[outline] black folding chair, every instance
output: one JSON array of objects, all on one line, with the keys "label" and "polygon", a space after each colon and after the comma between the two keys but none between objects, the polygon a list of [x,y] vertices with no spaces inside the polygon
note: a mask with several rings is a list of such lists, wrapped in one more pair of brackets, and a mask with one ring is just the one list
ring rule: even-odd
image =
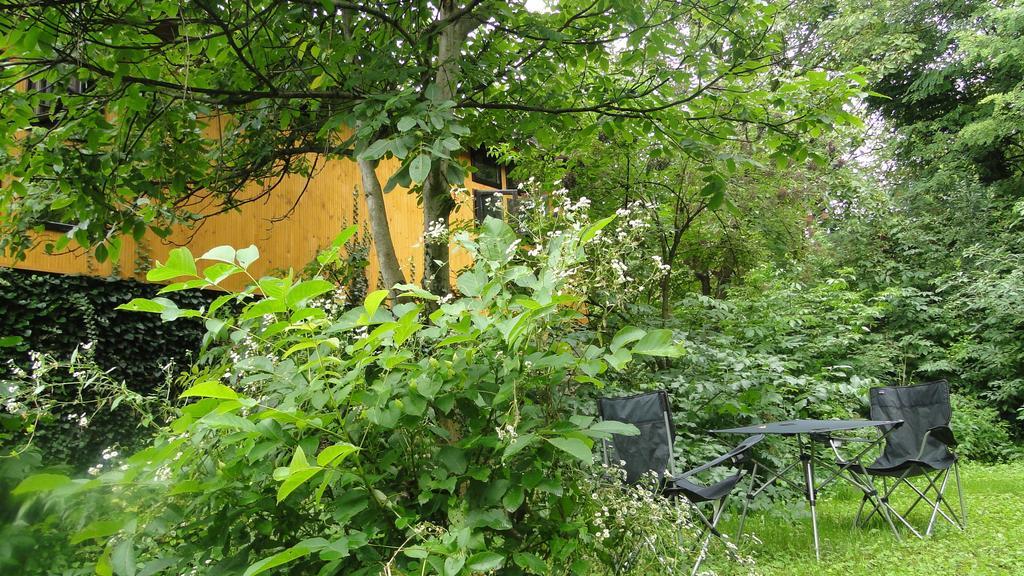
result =
[{"label": "black folding chair", "polygon": [[[657,391],[625,397],[599,399],[598,406],[601,419],[634,424],[641,433],[636,436],[613,435],[611,441],[603,441],[605,463],[619,464],[625,469],[626,482],[632,484],[639,482],[646,473],[654,472],[658,478],[658,490],[668,498],[683,498],[691,503],[693,511],[703,525],[698,540],[701,548],[691,574],[696,574],[706,554],[711,537],[724,538],[717,528],[726,500],[743,476],[750,458],[748,450],[763,439],[763,435],[750,436],[728,453],[691,470],[676,474],[674,467],[673,447],[675,434],[667,392]],[[738,469],[736,473],[712,484],[703,484],[697,481],[695,476],[710,469],[727,466]],[[712,506],[709,513],[701,510],[700,505],[708,503]]]},{"label": "black folding chair", "polygon": [[[908,517],[921,502],[925,502],[932,512],[924,534],[930,535],[939,515],[961,530],[966,529],[966,512],[958,466],[958,458],[952,450],[957,444],[950,425],[951,411],[948,383],[944,380],[912,386],[874,388],[870,390],[871,418],[878,420],[903,420],[902,424],[889,432],[881,455],[870,465],[861,467],[862,471],[874,478],[881,478],[883,485],[879,498],[873,499],[865,494],[855,521],[856,525],[863,525],[876,513],[894,516],[916,536],[922,536],[911,524]],[[917,497],[902,515],[891,506],[890,498],[900,486],[907,486]],[[945,493],[951,470],[956,481],[959,516],[949,505]],[[862,519],[865,504],[870,501],[873,509]]]}]

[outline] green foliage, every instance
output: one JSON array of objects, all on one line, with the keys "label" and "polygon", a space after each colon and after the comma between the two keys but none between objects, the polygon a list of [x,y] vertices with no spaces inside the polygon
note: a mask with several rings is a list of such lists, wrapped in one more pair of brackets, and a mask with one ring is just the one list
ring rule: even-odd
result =
[{"label": "green foliage", "polygon": [[953,415],[951,426],[959,444],[956,449],[958,455],[973,461],[989,463],[1000,462],[1020,456],[1020,450],[1011,439],[1008,422],[1001,418],[997,410],[976,399],[954,393],[952,397]]},{"label": "green foliage", "polygon": [[[129,558],[145,570],[170,563],[202,573],[241,572],[254,575],[281,565],[300,572],[375,574],[379,572],[461,574],[504,566],[508,574],[600,569],[586,549],[593,504],[582,470],[591,465],[594,441],[621,429],[577,413],[572,397],[600,387],[615,354],[661,356],[679,354],[668,332],[634,329],[609,343],[584,325],[579,308],[586,286],[570,281],[588,260],[587,244],[608,221],[568,229],[548,241],[538,259],[526,255],[509,225],[489,218],[478,236],[460,239],[476,260],[458,279],[463,296],[445,301],[417,287],[400,285],[404,300],[389,309],[381,305],[387,291],[369,293],[362,305],[334,317],[309,304],[334,286],[318,278],[262,277],[244,291],[225,294],[205,307],[184,308],[166,298],[135,299],[120,308],[171,318],[205,318],[209,343],[203,362],[193,367],[178,415],[147,448],[90,481],[34,476],[19,491],[72,502],[64,522],[79,525],[74,541],[95,541],[105,546],[96,566]],[[164,293],[211,285],[231,274],[242,274],[258,251],[220,247],[197,259],[181,247],[149,275],[176,281],[160,290]],[[73,503],[105,498],[111,509],[83,520]]]},{"label": "green foliage", "polygon": [[[88,349],[88,356],[115,381],[125,381],[133,391],[145,394],[164,388],[165,380],[189,363],[192,351],[197,350],[204,331],[201,323],[182,322],[165,329],[157,318],[115,310],[117,305],[133,298],[154,296],[155,287],[132,281],[99,279],[90,277],[35,273],[4,268],[0,273],[0,311],[4,335],[21,338],[15,346],[0,348],[0,375],[12,379],[16,370],[30,373],[39,369],[28,352],[33,351],[66,361],[84,344]],[[134,441],[138,421],[127,413],[99,411],[86,428],[79,426],[76,419],[68,419],[71,412],[93,411],[87,406],[58,408],[53,420],[35,430],[36,445],[44,451],[47,461],[67,463],[82,470],[95,462],[103,448]],[[210,301],[214,296],[195,292],[173,296],[182,306],[197,306]],[[62,396],[63,401],[74,397]],[[67,372],[63,378],[72,379]]]},{"label": "green foliage", "polygon": [[[398,159],[399,168],[383,187],[462,183],[467,169],[459,154],[487,140],[552,150],[572,149],[566,133],[660,133],[707,156],[749,125],[769,131],[762,139],[783,156],[804,157],[808,153],[786,136],[790,129],[802,132],[852,118],[841,105],[860,90],[857,78],[812,69],[801,73],[765,72],[787,48],[776,24],[781,7],[760,2],[679,4],[647,0],[611,0],[600,7],[576,0],[554,2],[550,10],[534,10],[525,2],[433,2],[420,5],[256,1],[242,6],[157,0],[102,0],[85,12],[74,3],[33,3],[9,7],[0,16],[7,64],[0,72],[4,85],[28,88],[1,92],[0,138],[19,145],[0,151],[1,196],[7,209],[0,218],[0,249],[22,256],[43,219],[69,222],[75,227],[49,247],[96,246],[97,258],[115,257],[124,233],[139,238],[148,229],[165,236],[173,225],[195,221],[189,198],[209,198],[229,208],[254,200],[248,182],[257,181],[266,195],[288,174],[313,175],[325,158]],[[712,170],[708,195],[722,202],[724,179]]]}]

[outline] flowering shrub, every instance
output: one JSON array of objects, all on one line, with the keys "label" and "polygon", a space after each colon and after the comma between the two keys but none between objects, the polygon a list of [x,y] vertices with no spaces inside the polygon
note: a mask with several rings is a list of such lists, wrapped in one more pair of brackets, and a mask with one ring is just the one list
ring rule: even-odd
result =
[{"label": "flowering shrub", "polygon": [[[49,529],[66,513],[60,497],[43,502],[24,501],[18,494],[10,495],[11,489],[20,486],[44,487],[53,482],[63,482],[64,476],[51,473],[62,468],[50,465],[47,473],[39,474],[48,453],[37,445],[41,430],[51,430],[60,425],[85,431],[95,424],[96,416],[116,414],[140,427],[155,427],[168,413],[162,396],[141,394],[128,388],[124,382],[113,378],[110,369],[104,370],[95,363],[93,343],[86,343],[73,350],[69,359],[60,359],[51,354],[29,351],[30,365],[24,369],[10,360],[8,376],[0,380],[0,488],[0,572],[4,573],[45,574],[60,573],[74,564],[74,553],[64,531]],[[126,469],[119,459],[121,447],[109,446],[96,456],[88,471],[88,476],[97,476],[103,472]],[[92,510],[109,508],[103,498],[84,497],[77,504],[77,515],[86,515]],[[137,445],[131,437],[126,439],[131,445]]]},{"label": "flowering shrub", "polygon": [[[701,531],[685,500],[668,500],[651,489],[660,481],[655,474],[633,485],[625,485],[625,470],[604,465],[597,472],[586,476],[591,494],[591,500],[586,507],[590,519],[587,525],[585,553],[599,565],[614,567],[617,574],[689,574],[698,555],[709,552],[709,548],[702,548]],[[750,564],[749,558],[738,558],[734,545],[726,540],[731,555],[745,564]],[[711,544],[721,547],[717,541]]]},{"label": "flowering shrub", "polygon": [[[642,201],[633,201],[618,209],[614,215],[599,221],[604,224],[591,238],[586,247],[588,258],[585,266],[579,266],[565,271],[571,291],[573,286],[579,287],[576,294],[585,294],[588,301],[601,307],[601,311],[628,306],[647,294],[669,268],[659,257],[651,258],[646,247],[651,229],[651,213],[656,207]],[[528,256],[537,257],[543,253],[546,244],[567,234],[578,234],[591,223],[589,215],[591,201],[585,196],[574,199],[558,180],[554,182],[554,189],[546,193],[538,182],[532,178],[520,187],[526,193],[515,216],[518,229],[523,230],[528,242],[532,243],[528,250]]]},{"label": "flowering shrub", "polygon": [[[186,574],[258,574],[286,565],[293,574],[463,574],[503,570],[509,574],[599,571],[602,558],[583,548],[592,531],[591,488],[581,471],[591,465],[593,440],[636,429],[577,413],[575,399],[603,386],[603,378],[642,356],[671,356],[680,353],[669,331],[626,328],[607,338],[582,322],[581,303],[588,292],[583,277],[590,247],[611,220],[590,223],[578,219],[545,237],[543,247],[530,257],[509,225],[489,218],[478,235],[456,234],[475,262],[457,278],[458,295],[441,299],[414,286],[397,286],[401,301],[385,308],[386,290],[371,291],[361,305],[334,316],[310,304],[336,288],[321,278],[255,277],[247,290],[226,293],[204,308],[181,308],[166,298],[136,299],[121,308],[160,315],[165,319],[202,318],[208,330],[204,357],[191,368],[176,418],[158,434],[152,446],[85,480],[49,473],[25,478],[14,494],[72,503],[60,520],[75,542],[94,543],[96,571],[109,574],[153,573],[169,567]],[[152,281],[174,280],[162,292],[217,286],[231,275],[246,275],[259,250],[218,247],[201,256],[202,270],[187,249],[178,249],[149,273]],[[73,507],[91,496],[109,504],[98,513],[96,506]],[[325,254],[324,266],[339,252]]]}]

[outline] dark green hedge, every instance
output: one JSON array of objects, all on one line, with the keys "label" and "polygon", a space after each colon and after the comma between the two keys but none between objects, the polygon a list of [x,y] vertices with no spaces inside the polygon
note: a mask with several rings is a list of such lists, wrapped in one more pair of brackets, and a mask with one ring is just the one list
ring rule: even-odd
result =
[{"label": "dark green hedge", "polygon": [[[162,384],[165,378],[164,366],[172,359],[180,369],[187,368],[190,356],[198,350],[205,329],[201,322],[184,320],[164,324],[157,315],[117,311],[115,307],[137,297],[153,297],[159,287],[134,281],[42,273],[4,268],[0,268],[0,336],[19,336],[24,340],[16,347],[0,348],[0,371],[9,372],[8,358],[28,370],[30,362],[27,355],[30,350],[50,353],[59,358],[68,358],[77,345],[93,341],[96,362],[115,378],[125,380],[134,391],[147,392]],[[124,412],[98,416],[85,430],[64,419],[46,425],[36,436],[48,462],[64,462],[80,468],[92,464],[104,447],[131,444],[138,439],[137,422]],[[192,292],[180,292],[169,295],[182,307],[193,308],[207,304],[215,295]]]}]

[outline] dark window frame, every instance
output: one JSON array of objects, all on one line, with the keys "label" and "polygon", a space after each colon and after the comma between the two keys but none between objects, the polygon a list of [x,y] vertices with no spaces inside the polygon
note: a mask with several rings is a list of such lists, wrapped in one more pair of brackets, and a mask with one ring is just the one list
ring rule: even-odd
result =
[{"label": "dark window frame", "polygon": [[[480,147],[470,151],[470,162],[474,169],[472,173],[472,181],[476,183],[491,187],[497,189],[503,189],[502,176],[503,168],[494,158],[489,155],[485,147]],[[496,175],[496,180],[491,177]]]},{"label": "dark window frame", "polygon": [[[31,124],[51,129],[57,122],[56,118],[64,109],[63,102],[59,96],[48,102],[40,102],[34,110],[35,116]],[[68,80],[63,93],[78,95],[87,93],[92,87],[89,81],[84,81],[72,76]],[[55,94],[59,84],[44,79],[38,80],[29,80],[27,90],[39,93]]]},{"label": "dark window frame", "polygon": [[[486,217],[491,216],[508,222],[508,215],[514,215],[518,210],[519,199],[526,194],[518,189],[473,189],[473,196],[474,218],[477,224],[482,224]],[[500,207],[493,205],[493,197],[500,197],[502,201]]]}]

